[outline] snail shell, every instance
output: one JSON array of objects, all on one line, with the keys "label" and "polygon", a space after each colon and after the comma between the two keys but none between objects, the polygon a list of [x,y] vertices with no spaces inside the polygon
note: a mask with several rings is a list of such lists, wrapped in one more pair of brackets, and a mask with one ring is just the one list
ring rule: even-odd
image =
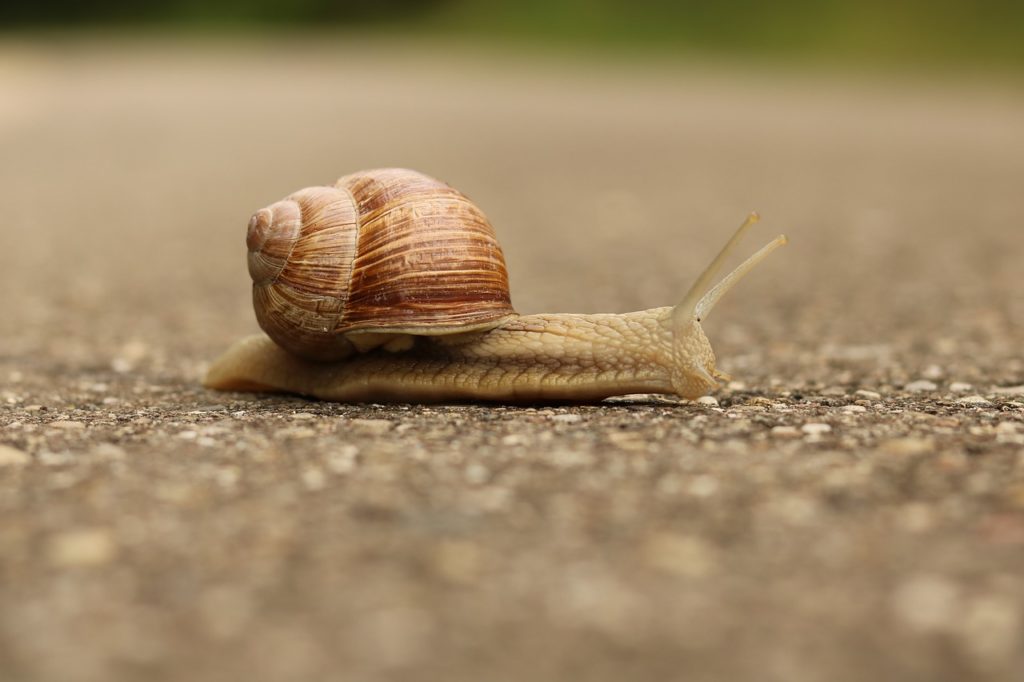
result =
[{"label": "snail shell", "polygon": [[494,230],[481,210],[457,190],[426,175],[407,169],[376,169],[343,176],[333,186],[307,187],[253,214],[247,231],[248,265],[253,282],[253,301],[259,325],[277,344],[300,357],[324,361],[339,360],[353,353],[418,335],[454,334],[493,328],[515,314],[510,301],[507,269]]}]

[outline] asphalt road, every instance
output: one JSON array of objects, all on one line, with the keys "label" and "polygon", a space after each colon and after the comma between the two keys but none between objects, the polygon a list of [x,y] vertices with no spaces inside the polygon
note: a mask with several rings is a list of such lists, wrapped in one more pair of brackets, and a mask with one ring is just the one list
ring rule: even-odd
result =
[{"label": "asphalt road", "polygon": [[[1024,667],[1024,197],[1024,93],[987,81],[949,83],[603,62],[587,65],[372,43],[306,44],[298,40],[278,45],[5,43],[0,53],[0,680],[741,680],[1018,680]],[[487,211],[505,248],[519,311],[615,312],[672,304],[749,209],[764,217],[746,252],[783,230],[792,241],[718,306],[705,328],[732,383],[701,404],[642,397],[584,406],[350,405],[203,390],[197,382],[211,359],[254,326],[242,240],[250,212],[296,189],[365,167],[414,167],[453,183]]]}]

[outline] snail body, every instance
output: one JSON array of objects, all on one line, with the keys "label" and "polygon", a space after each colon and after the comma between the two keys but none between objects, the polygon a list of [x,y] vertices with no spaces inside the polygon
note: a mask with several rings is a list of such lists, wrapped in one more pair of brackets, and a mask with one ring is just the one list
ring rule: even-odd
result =
[{"label": "snail body", "polygon": [[493,229],[482,212],[458,191],[423,174],[403,169],[380,169],[343,176],[333,186],[306,188],[254,214],[246,232],[256,317],[265,333],[240,340],[212,365],[203,383],[214,389],[289,392],[327,400],[427,402],[449,400],[529,401],[544,400],[593,400],[630,393],[661,393],[696,399],[719,384],[714,355],[699,323],[721,296],[786,238],[780,235],[710,289],[711,278],[758,216],[751,214],[678,305],[621,314],[517,315],[511,304],[504,258]]}]

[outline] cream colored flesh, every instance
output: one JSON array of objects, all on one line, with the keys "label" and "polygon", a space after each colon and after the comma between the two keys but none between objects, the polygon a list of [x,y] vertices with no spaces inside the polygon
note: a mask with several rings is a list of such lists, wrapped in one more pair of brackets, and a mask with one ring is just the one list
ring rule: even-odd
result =
[{"label": "cream colored flesh", "polygon": [[552,400],[592,400],[632,393],[675,393],[691,399],[700,396],[714,386],[714,361],[707,341],[696,322],[684,339],[674,339],[671,308],[661,308],[620,315],[535,315],[514,317],[492,331],[454,337],[418,337],[413,348],[396,353],[381,348],[334,363],[313,362],[294,357],[261,334],[238,341],[211,366],[204,383],[214,389],[289,392],[331,401],[384,401],[423,402],[457,400],[517,402]]}]

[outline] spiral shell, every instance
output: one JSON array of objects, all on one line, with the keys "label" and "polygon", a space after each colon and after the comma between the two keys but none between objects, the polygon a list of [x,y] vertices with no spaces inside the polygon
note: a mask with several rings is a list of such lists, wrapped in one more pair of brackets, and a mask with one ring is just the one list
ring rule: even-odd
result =
[{"label": "spiral shell", "polygon": [[259,326],[280,346],[299,356],[320,360],[336,360],[386,342],[395,335],[440,335],[492,328],[515,313],[510,301],[507,268],[493,229],[484,214],[463,195],[446,184],[412,170],[379,169],[343,176],[333,186],[305,188],[255,213],[249,222],[247,238],[249,272],[253,280],[253,300]]}]

